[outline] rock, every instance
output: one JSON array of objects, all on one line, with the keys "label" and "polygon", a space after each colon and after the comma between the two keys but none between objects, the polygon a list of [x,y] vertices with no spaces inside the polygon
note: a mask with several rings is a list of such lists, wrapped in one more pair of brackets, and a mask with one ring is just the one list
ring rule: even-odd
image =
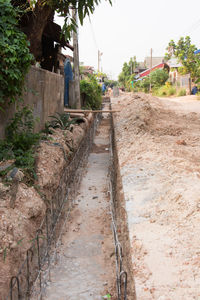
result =
[{"label": "rock", "polygon": [[24,177],[24,175],[22,171],[15,167],[8,173],[7,178],[8,180],[12,180],[14,179],[18,181],[22,181]]},{"label": "rock", "polygon": [[18,172],[18,168],[14,167],[8,174],[8,176],[12,178],[13,179],[17,173]]},{"label": "rock", "polygon": [[178,140],[177,139],[176,144],[181,145],[186,145],[188,144],[184,141],[186,140]]},{"label": "rock", "polygon": [[10,246],[11,249],[16,249],[18,245],[16,241],[14,241]]}]

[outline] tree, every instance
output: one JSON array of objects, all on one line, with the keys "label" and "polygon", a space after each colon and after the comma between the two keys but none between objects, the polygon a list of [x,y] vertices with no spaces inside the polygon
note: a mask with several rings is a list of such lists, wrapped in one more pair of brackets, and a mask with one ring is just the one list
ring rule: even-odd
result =
[{"label": "tree", "polygon": [[[191,44],[191,40],[189,36],[184,37],[186,38],[181,37],[176,45],[172,39],[170,42],[167,49],[168,51],[169,52],[165,55],[170,59],[173,55],[181,62],[183,66],[180,70],[182,74],[190,74],[191,80],[195,80],[200,77],[200,54],[195,54],[195,50],[197,50],[197,48],[195,45]],[[191,84],[190,86],[190,91],[191,89]]]},{"label": "tree", "polygon": [[160,87],[165,84],[166,81],[168,80],[169,76],[168,72],[166,70],[158,69],[150,73],[150,80],[153,88],[157,88]]},{"label": "tree", "polygon": [[[30,42],[30,49],[31,53],[35,56],[36,60],[40,59],[42,53],[41,44],[42,35],[49,18],[50,20],[56,11],[60,16],[64,17],[63,33],[66,39],[69,39],[72,31],[76,29],[76,25],[74,20],[70,14],[70,8],[77,8],[78,16],[81,26],[85,17],[93,13],[96,6],[100,4],[101,0],[61,0],[12,0],[13,5],[20,6],[24,9],[25,7],[25,12],[32,10],[33,11],[32,18],[31,18],[27,35]],[[105,0],[111,4],[112,4],[112,0]],[[27,1],[30,2],[27,7]]]},{"label": "tree", "polygon": [[0,111],[2,108],[4,103],[8,100],[11,102],[14,102],[17,96],[21,95],[25,75],[27,72],[33,58],[29,51],[27,40],[25,34],[20,31],[17,27],[17,13],[15,9],[11,6],[10,0],[0,0],[0,54],[1,58],[0,63]]},{"label": "tree", "polygon": [[[135,75],[134,73],[135,68],[139,65],[138,64],[136,60],[136,56],[135,55],[132,59],[131,57],[128,63],[126,61],[123,65],[122,72],[119,74],[118,79],[119,83],[123,86],[126,87],[127,83],[132,80]],[[132,75],[133,73],[134,75]]]}]

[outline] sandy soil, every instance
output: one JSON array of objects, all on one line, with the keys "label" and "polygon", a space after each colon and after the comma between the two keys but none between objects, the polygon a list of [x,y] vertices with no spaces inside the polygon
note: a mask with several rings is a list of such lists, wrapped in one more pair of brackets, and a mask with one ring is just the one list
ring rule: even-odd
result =
[{"label": "sandy soil", "polygon": [[200,102],[189,96],[177,99],[160,99],[144,94],[125,94],[117,98],[112,98],[113,108],[122,110],[115,118],[116,136],[122,182],[125,196],[129,230],[132,252],[132,258],[135,280],[137,299],[181,300],[200,299],[200,249],[199,245],[200,201],[199,190],[200,176]]}]

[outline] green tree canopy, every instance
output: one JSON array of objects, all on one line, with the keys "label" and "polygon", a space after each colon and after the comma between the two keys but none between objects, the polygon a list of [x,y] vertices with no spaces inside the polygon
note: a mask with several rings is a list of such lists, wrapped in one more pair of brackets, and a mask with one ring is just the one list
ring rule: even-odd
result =
[{"label": "green tree canopy", "polygon": [[183,66],[180,70],[181,70],[182,74],[190,74],[192,79],[196,80],[200,75],[200,54],[196,54],[194,53],[197,48],[195,45],[191,44],[191,40],[189,36],[184,37],[181,37],[177,43],[177,45],[172,39],[168,45],[167,49],[166,58],[170,59],[173,56],[177,57],[179,61],[180,62],[181,62]]},{"label": "green tree canopy", "polygon": [[126,87],[127,84],[131,79],[132,81],[135,75],[134,72],[135,68],[137,68],[138,64],[136,60],[136,56],[135,55],[132,59],[131,57],[128,63],[126,61],[123,65],[122,72],[119,74],[118,79],[119,83],[123,86]]},{"label": "green tree canopy", "polygon": [[[76,8],[77,10],[78,18],[81,24],[83,24],[83,21],[86,16],[92,14],[97,6],[101,3],[101,0],[48,0],[12,0],[13,5],[18,6],[25,10],[25,12],[32,10],[33,11],[32,18],[29,25],[29,29],[27,32],[28,38],[30,42],[30,50],[34,55],[36,59],[40,59],[42,50],[41,47],[41,41],[43,32],[46,25],[49,19],[51,19],[56,11],[60,16],[64,17],[63,33],[66,39],[69,39],[72,31],[76,29],[76,24],[70,12],[71,8]],[[108,1],[111,5],[113,0],[103,0]],[[27,1],[29,3],[27,8]]]},{"label": "green tree canopy", "polygon": [[166,81],[168,80],[169,76],[168,72],[166,70],[158,69],[151,72],[150,76],[150,80],[153,88],[154,87],[157,88],[165,84]]},{"label": "green tree canopy", "polygon": [[7,99],[11,102],[15,101],[17,96],[21,95],[25,74],[26,74],[31,63],[32,57],[29,51],[28,47],[28,43],[26,37],[17,27],[17,13],[11,4],[9,0],[0,0],[0,54],[1,58],[0,63],[0,110]]}]

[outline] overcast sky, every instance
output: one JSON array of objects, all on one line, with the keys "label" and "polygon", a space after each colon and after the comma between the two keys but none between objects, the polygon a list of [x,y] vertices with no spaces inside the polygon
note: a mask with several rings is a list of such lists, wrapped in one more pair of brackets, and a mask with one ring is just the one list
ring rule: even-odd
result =
[{"label": "overcast sky", "polygon": [[116,80],[121,70],[124,62],[129,61],[130,57],[136,56],[137,61],[143,61],[145,57],[150,55],[150,49],[153,48],[153,56],[163,56],[167,45],[171,39],[178,40],[180,36],[190,35],[193,43],[200,48],[200,0],[117,0],[113,0],[113,6],[110,6],[106,1],[102,0],[102,3],[96,8],[95,13],[84,21],[84,25],[79,27],[79,49],[80,61],[87,65],[94,66],[97,70],[98,60],[98,49],[103,53],[101,66],[104,72]]}]

